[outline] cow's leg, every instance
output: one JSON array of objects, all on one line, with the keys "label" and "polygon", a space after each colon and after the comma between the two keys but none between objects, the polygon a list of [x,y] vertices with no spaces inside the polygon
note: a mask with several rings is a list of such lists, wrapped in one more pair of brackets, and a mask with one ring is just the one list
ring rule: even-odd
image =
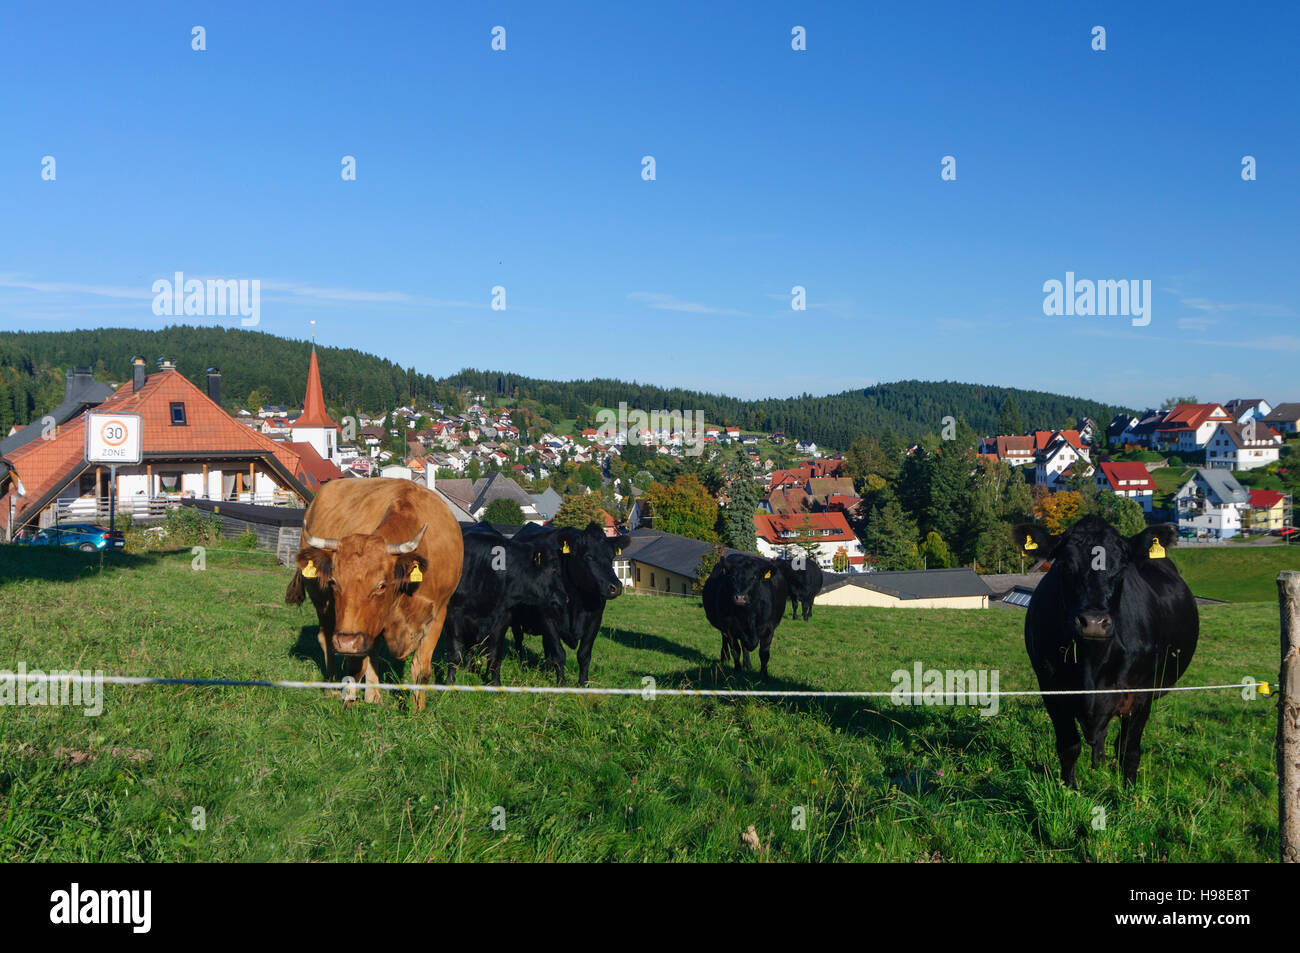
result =
[{"label": "cow's leg", "polygon": [[[441,635],[447,612],[447,604],[443,603],[438,609],[432,621],[415,649],[411,667],[412,680],[418,684],[428,684],[432,665],[432,656]],[[417,712],[425,710],[428,692],[415,692],[415,708]],[[452,669],[449,663],[449,681],[452,677]]]},{"label": "cow's leg", "polygon": [[600,628],[599,619],[593,618],[585,621],[585,626],[577,653],[579,665],[579,686],[587,685],[592,650]]},{"label": "cow's leg", "polygon": [[334,676],[334,666],[335,658],[331,640],[335,630],[335,624],[333,600],[320,591],[320,587],[312,579],[308,591],[318,615],[318,642],[322,650],[324,681],[331,681]]},{"label": "cow's leg", "polygon": [[803,620],[808,622],[811,616],[813,603],[811,599],[804,601],[803,608]]},{"label": "cow's leg", "polygon": [[766,629],[760,636],[759,648],[760,662],[760,670],[762,678],[768,679],[768,662],[770,655],[770,647],[774,632],[770,629]]},{"label": "cow's leg", "polygon": [[1076,788],[1075,765],[1081,750],[1081,742],[1074,715],[1073,704],[1068,696],[1044,696],[1044,702],[1054,727],[1057,754],[1060,761],[1062,782],[1071,788]]},{"label": "cow's leg", "polygon": [[792,621],[798,619],[799,602],[796,597],[791,597]]},{"label": "cow's leg", "polygon": [[520,624],[516,623],[512,625],[515,648],[518,659],[522,662],[524,649],[524,635]]},{"label": "cow's leg", "polygon": [[[1105,743],[1108,725],[1113,716],[1113,712],[1106,701],[1108,707],[1104,709],[1089,715],[1084,724],[1084,736],[1092,751],[1091,766],[1096,769],[1103,764],[1105,757]],[[1098,696],[1102,698],[1108,698],[1108,696]]]},{"label": "cow's leg", "polygon": [[1121,766],[1124,779],[1127,784],[1135,783],[1141,755],[1141,738],[1153,704],[1149,697],[1135,704],[1133,712],[1122,719],[1120,736],[1116,745],[1117,759]]},{"label": "cow's leg", "polygon": [[543,645],[546,663],[555,666],[557,684],[565,684],[565,674],[566,654],[559,633],[557,625],[554,619],[547,617],[543,619]]},{"label": "cow's leg", "polygon": [[366,685],[364,699],[366,703],[371,704],[380,702],[383,693],[376,687],[380,681],[376,665],[371,655],[366,655],[363,660],[362,669],[363,679]]}]

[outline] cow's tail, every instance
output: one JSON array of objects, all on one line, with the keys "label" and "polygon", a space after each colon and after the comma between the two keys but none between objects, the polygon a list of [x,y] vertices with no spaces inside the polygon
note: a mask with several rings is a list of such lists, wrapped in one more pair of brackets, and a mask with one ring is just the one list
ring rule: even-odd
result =
[{"label": "cow's tail", "polygon": [[305,593],[302,573],[301,569],[297,569],[288,586],[285,593],[285,602],[288,604],[299,604],[304,601]]}]

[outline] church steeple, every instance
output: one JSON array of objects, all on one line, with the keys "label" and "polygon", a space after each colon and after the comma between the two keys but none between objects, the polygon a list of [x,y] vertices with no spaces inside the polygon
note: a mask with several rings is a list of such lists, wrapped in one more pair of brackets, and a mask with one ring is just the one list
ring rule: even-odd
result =
[{"label": "church steeple", "polygon": [[295,442],[302,441],[312,444],[323,459],[331,462],[335,456],[339,426],[329,417],[325,407],[317,357],[313,344],[309,362],[308,377],[303,413],[292,423],[292,438]]}]

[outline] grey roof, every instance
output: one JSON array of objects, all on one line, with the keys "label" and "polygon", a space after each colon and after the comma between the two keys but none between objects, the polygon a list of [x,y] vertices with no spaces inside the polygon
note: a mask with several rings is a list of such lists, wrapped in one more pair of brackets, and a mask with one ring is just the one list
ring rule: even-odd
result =
[{"label": "grey roof", "polygon": [[473,485],[473,503],[468,509],[475,514],[495,500],[503,498],[511,500],[523,507],[532,505],[534,501],[518,483],[498,472],[493,473],[476,481]]},{"label": "grey roof", "polygon": [[548,486],[542,493],[529,495],[540,517],[547,522],[553,519],[563,501],[562,496],[552,487]]},{"label": "grey roof", "polygon": [[[647,528],[639,528],[628,533],[632,541],[624,550],[621,558],[633,560],[686,577],[695,577],[700,560],[712,548],[709,543]],[[729,555],[740,551],[728,548],[725,552]]]},{"label": "grey roof", "polygon": [[882,572],[840,575],[826,573],[822,593],[850,585],[873,590],[903,600],[990,595],[990,589],[974,571],[968,568]]},{"label": "grey roof", "polygon": [[[0,457],[10,453],[40,437],[45,427],[44,417],[52,417],[56,426],[60,426],[90,408],[98,405],[113,395],[114,389],[108,385],[94,380],[88,369],[77,368],[67,374],[64,400],[46,415],[22,428],[0,441]],[[8,474],[8,468],[0,463],[0,478]]]},{"label": "grey roof", "polygon": [[1249,497],[1247,492],[1229,471],[1221,469],[1198,469],[1192,480],[1199,480],[1205,485],[1207,494],[1213,501],[1219,504],[1248,502]]},{"label": "grey roof", "polygon": [[1262,418],[1266,422],[1293,422],[1300,419],[1300,403],[1283,403],[1274,408],[1271,412]]}]

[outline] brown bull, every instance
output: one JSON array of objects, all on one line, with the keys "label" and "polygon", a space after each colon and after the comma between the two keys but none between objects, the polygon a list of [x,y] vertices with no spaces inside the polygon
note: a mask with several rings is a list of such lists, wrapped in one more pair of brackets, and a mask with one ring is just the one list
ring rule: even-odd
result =
[{"label": "brown bull", "polygon": [[[448,605],[460,579],[463,551],[462,532],[445,503],[431,491],[404,479],[343,479],[325,484],[307,509],[296,563],[298,568],[286,591],[286,603],[302,603],[305,592],[315,606],[320,623],[319,636],[327,678],[332,678],[335,652],[348,660],[348,675],[365,677],[367,703],[380,698],[373,654],[380,636],[393,656],[403,660],[413,655],[410,677],[417,683],[428,683],[432,656],[442,630]],[[416,710],[425,708],[425,692],[416,692]]]}]

